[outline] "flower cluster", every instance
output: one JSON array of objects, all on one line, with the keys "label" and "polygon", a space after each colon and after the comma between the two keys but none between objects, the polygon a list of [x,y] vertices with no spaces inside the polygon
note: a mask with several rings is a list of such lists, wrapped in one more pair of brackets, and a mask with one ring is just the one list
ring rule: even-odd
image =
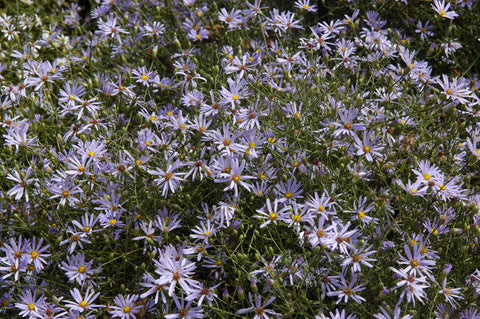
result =
[{"label": "flower cluster", "polygon": [[[336,8],[306,0],[293,1],[288,8],[258,0],[213,2],[192,0],[98,1],[88,8],[48,0],[53,13],[24,0],[0,10],[0,136],[0,287],[2,316],[33,318],[214,318],[219,317],[386,318],[478,318],[480,286],[479,254],[480,198],[478,167],[480,158],[479,79],[472,52],[478,52],[478,41],[469,41],[478,1],[390,1],[388,11],[377,1],[358,2],[340,1]],[[390,12],[405,12],[409,19],[398,21]]]}]

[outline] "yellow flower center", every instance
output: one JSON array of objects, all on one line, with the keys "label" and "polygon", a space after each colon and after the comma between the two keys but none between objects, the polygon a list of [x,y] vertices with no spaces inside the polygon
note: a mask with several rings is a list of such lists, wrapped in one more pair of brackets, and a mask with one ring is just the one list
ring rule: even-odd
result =
[{"label": "yellow flower center", "polygon": [[28,305],[28,309],[31,311],[35,310],[35,305],[31,303]]},{"label": "yellow flower center", "polygon": [[33,250],[30,254],[33,259],[38,257],[38,255],[39,255],[37,251]]},{"label": "yellow flower center", "polygon": [[289,192],[288,191],[285,195],[286,198],[289,199],[293,197],[293,193]]},{"label": "yellow flower center", "polygon": [[363,219],[365,217],[365,213],[362,211],[360,211],[358,215],[359,218]]},{"label": "yellow flower center", "polygon": [[239,96],[237,95],[233,95],[232,98],[232,100],[237,101],[239,98]]},{"label": "yellow flower center", "polygon": [[425,180],[429,180],[431,177],[428,173],[424,173],[423,176],[425,179]]},{"label": "yellow flower center", "polygon": [[269,214],[269,218],[271,221],[275,221],[278,217],[278,215],[274,212],[273,212]]},{"label": "yellow flower center", "polygon": [[238,183],[240,180],[240,176],[238,175],[234,175],[232,178],[232,180],[236,183]]},{"label": "yellow flower center", "polygon": [[144,81],[146,81],[150,78],[148,76],[144,74],[144,75],[141,76],[141,79]]},{"label": "yellow flower center", "polygon": [[109,223],[111,224],[109,225],[113,225],[118,221],[116,219],[110,219]]},{"label": "yellow flower center", "polygon": [[85,273],[86,271],[86,267],[82,265],[78,267],[78,272],[81,273]]},{"label": "yellow flower center", "polygon": [[301,221],[302,217],[300,215],[296,214],[293,218],[294,222],[298,222],[297,223]]},{"label": "yellow flower center", "polygon": [[88,303],[86,301],[82,300],[79,304],[80,307],[84,308],[88,306]]},{"label": "yellow flower center", "polygon": [[123,312],[128,314],[129,313],[130,313],[132,309],[130,308],[132,307],[127,306],[123,308]]}]

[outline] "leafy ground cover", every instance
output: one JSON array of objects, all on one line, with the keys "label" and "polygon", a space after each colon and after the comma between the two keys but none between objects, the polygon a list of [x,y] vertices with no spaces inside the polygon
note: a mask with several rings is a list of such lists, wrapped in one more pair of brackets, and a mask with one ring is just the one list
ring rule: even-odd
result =
[{"label": "leafy ground cover", "polygon": [[0,277],[0,317],[51,318],[369,318],[479,318],[480,256],[478,249],[480,215],[479,28],[480,5],[477,0],[447,1],[267,1],[123,0],[71,2],[67,1],[0,1],[0,133]]}]

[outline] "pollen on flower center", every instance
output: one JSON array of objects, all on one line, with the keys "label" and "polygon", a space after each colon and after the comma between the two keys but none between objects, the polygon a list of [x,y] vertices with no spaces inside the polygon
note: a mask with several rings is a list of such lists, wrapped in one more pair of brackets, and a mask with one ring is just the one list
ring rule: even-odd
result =
[{"label": "pollen on flower center", "polygon": [[446,12],[442,10],[438,13],[440,13],[440,15],[445,16],[446,14]]},{"label": "pollen on flower center", "polygon": [[418,260],[414,259],[410,261],[410,265],[415,268],[418,267],[419,263]]},{"label": "pollen on flower center", "polygon": [[370,151],[370,147],[368,146],[364,146],[363,149],[364,153],[369,153]]},{"label": "pollen on flower center", "polygon": [[351,130],[352,128],[352,124],[349,122],[348,122],[344,124],[344,129]]},{"label": "pollen on flower center", "polygon": [[172,178],[173,174],[169,172],[166,172],[164,175],[165,180],[168,181]]},{"label": "pollen on flower center", "polygon": [[289,199],[293,197],[293,193],[289,192],[288,191],[285,195],[286,198]]},{"label": "pollen on flower center", "polygon": [[352,257],[352,261],[355,263],[357,263],[361,261],[361,256],[359,255],[355,255]]},{"label": "pollen on flower center", "polygon": [[269,214],[269,219],[273,221],[275,221],[278,217],[278,215],[274,212],[273,212]]},{"label": "pollen on flower center", "polygon": [[28,308],[31,312],[32,311],[35,309],[35,305],[31,303],[29,305],[28,303]]},{"label": "pollen on flower center", "polygon": [[69,197],[69,192],[70,191],[66,190],[62,192],[61,195],[66,198]]},{"label": "pollen on flower center", "polygon": [[238,183],[240,180],[241,179],[239,175],[234,175],[232,178],[232,180],[236,183]]},{"label": "pollen on flower center", "polygon": [[141,76],[141,79],[144,81],[146,81],[150,78],[148,76],[144,74],[144,75]]},{"label": "pollen on flower center", "polygon": [[452,95],[453,93],[453,91],[451,89],[447,89],[446,92],[447,95]]},{"label": "pollen on flower center", "polygon": [[346,287],[343,289],[343,293],[346,295],[352,295],[352,291],[350,287]]},{"label": "pollen on flower center", "polygon": [[82,300],[79,304],[80,307],[84,308],[88,306],[88,303],[86,301]]},{"label": "pollen on flower center", "polygon": [[293,218],[294,222],[298,222],[297,223],[301,221],[302,218],[301,215],[296,214]]},{"label": "pollen on flower center", "polygon": [[358,215],[358,217],[362,219],[365,218],[365,214],[364,211],[360,211]]},{"label": "pollen on flower center", "polygon": [[263,317],[263,316],[265,312],[265,311],[264,309],[259,307],[260,308],[256,308],[255,310],[255,314]]},{"label": "pollen on flower center", "polygon": [[423,176],[425,179],[426,180],[428,181],[431,177],[428,173],[424,173]]},{"label": "pollen on flower center", "polygon": [[233,95],[232,98],[232,100],[237,101],[239,98],[239,96],[237,95]]},{"label": "pollen on flower center", "polygon": [[132,309],[130,308],[132,307],[127,306],[123,308],[123,312],[128,314],[129,313],[130,313]]},{"label": "pollen on flower center", "polygon": [[172,278],[173,280],[178,281],[181,277],[180,273],[179,272],[177,268],[177,270],[174,274],[173,272]]},{"label": "pollen on flower center", "polygon": [[86,267],[82,265],[78,267],[78,272],[81,273],[85,273],[86,271]]},{"label": "pollen on flower center", "polygon": [[30,254],[33,259],[38,257],[38,255],[39,255],[37,251],[33,250]]}]

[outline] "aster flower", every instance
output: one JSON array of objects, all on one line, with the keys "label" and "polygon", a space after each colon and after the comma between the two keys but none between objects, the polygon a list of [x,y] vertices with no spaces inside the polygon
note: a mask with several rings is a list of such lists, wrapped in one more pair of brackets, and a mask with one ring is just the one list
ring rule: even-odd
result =
[{"label": "aster flower", "polygon": [[92,279],[94,272],[100,272],[103,268],[92,269],[93,260],[85,262],[84,254],[80,252],[73,256],[67,256],[67,262],[62,262],[60,268],[60,269],[64,270],[70,282],[78,282],[78,284],[83,285],[88,281]]},{"label": "aster flower", "polygon": [[117,20],[115,16],[112,14],[108,15],[106,22],[105,20],[99,19],[98,24],[99,31],[102,37],[106,37],[108,38],[115,39],[122,44],[122,40],[120,36],[121,33],[127,34],[129,32],[122,28],[117,24]]},{"label": "aster flower", "polygon": [[272,223],[276,224],[279,219],[280,214],[281,215],[289,209],[288,205],[283,207],[284,208],[278,209],[278,204],[282,202],[281,201],[277,199],[275,199],[272,207],[272,203],[268,197],[266,200],[266,205],[260,209],[259,209],[255,211],[259,214],[252,217],[254,217],[263,219],[267,219],[267,221],[260,225],[260,229],[266,226],[270,223]]},{"label": "aster flower", "polygon": [[200,221],[200,225],[195,226],[195,229],[192,230],[192,234],[190,234],[190,237],[195,239],[195,242],[198,242],[198,240],[202,240],[204,244],[207,244],[211,238],[215,236],[217,230],[216,229],[209,219],[207,219],[205,223],[205,221]]},{"label": "aster flower", "polygon": [[327,293],[327,296],[337,297],[337,304],[341,302],[342,300],[347,303],[350,298],[359,304],[367,300],[356,293],[365,289],[364,284],[356,285],[357,278],[357,274],[353,274],[348,284],[345,277],[343,273],[340,273],[340,277],[338,282],[335,282],[335,284],[339,290],[332,291]]},{"label": "aster flower", "polygon": [[168,159],[165,170],[160,169],[152,170],[148,170],[149,173],[153,175],[158,176],[154,181],[158,187],[162,189],[162,196],[167,196],[170,190],[173,194],[179,186],[180,182],[184,180],[181,176],[186,174],[183,172],[176,172],[174,171],[183,166],[180,160],[176,160],[173,164],[170,159]]},{"label": "aster flower", "polygon": [[437,78],[436,83],[440,85],[443,89],[442,93],[446,95],[447,100],[452,99],[453,101],[457,101],[462,104],[468,104],[470,103],[468,99],[473,97],[473,93],[468,87],[469,84],[468,81],[464,81],[463,78],[453,78],[451,82],[446,74],[442,74],[442,80],[438,79]]},{"label": "aster flower", "polygon": [[231,109],[236,109],[236,106],[240,103],[242,99],[246,98],[248,94],[247,89],[245,85],[247,83],[243,79],[239,81],[231,80],[233,79],[229,78],[227,80],[229,86],[229,90],[223,86],[219,92],[222,98],[221,102],[220,100],[221,105],[231,105]]},{"label": "aster flower", "polygon": [[372,246],[366,248],[365,247],[359,250],[356,249],[352,251],[348,257],[344,259],[341,265],[343,267],[343,271],[350,265],[352,273],[361,272],[361,265],[371,268],[374,266],[370,263],[377,260],[374,258],[370,258],[369,256],[377,252],[375,250],[371,250]]},{"label": "aster flower", "polygon": [[408,182],[404,184],[401,180],[396,180],[396,182],[402,189],[406,191],[410,194],[414,196],[420,196],[424,198],[424,195],[427,194],[428,186],[426,186],[419,180],[416,181],[412,183],[409,179]]},{"label": "aster flower", "polygon": [[37,137],[28,137],[27,135],[30,125],[24,122],[17,125],[12,126],[7,129],[7,134],[3,134],[4,139],[5,137],[4,145],[11,145],[15,146],[15,147],[18,152],[19,147],[31,148],[39,145],[36,143]]},{"label": "aster flower", "polygon": [[156,267],[155,272],[160,275],[160,278],[155,281],[158,285],[168,285],[169,287],[168,295],[173,297],[177,283],[184,291],[188,291],[190,288],[199,284],[197,280],[193,279],[192,276],[196,267],[195,263],[181,256],[177,260],[175,256],[167,255],[159,257],[159,260],[154,260]]},{"label": "aster flower", "polygon": [[143,299],[155,293],[154,302],[157,305],[160,298],[164,304],[167,303],[167,298],[166,300],[165,292],[169,289],[169,285],[163,285],[157,284],[157,280],[151,275],[147,273],[146,273],[142,282],[140,282],[140,286],[144,287],[149,289],[148,290],[139,296]]},{"label": "aster flower", "polygon": [[30,178],[33,173],[30,166],[25,173],[21,173],[17,171],[18,170],[13,171],[13,175],[11,174],[7,174],[7,179],[11,180],[17,183],[16,185],[9,190],[6,194],[8,196],[15,196],[15,200],[18,201],[25,195],[25,200],[28,204],[29,200],[29,197],[27,189],[34,183],[35,183],[39,180],[35,178]]},{"label": "aster flower", "polygon": [[381,143],[376,141],[379,139],[375,136],[373,129],[368,131],[364,131],[363,137],[362,141],[356,134],[353,135],[355,142],[355,147],[357,150],[356,155],[364,155],[367,160],[371,162],[374,160],[373,155],[377,159],[383,159],[384,155],[379,151],[382,151],[384,147],[374,143],[380,144]]},{"label": "aster flower", "polygon": [[136,319],[135,314],[139,312],[142,307],[141,305],[135,307],[135,302],[139,296],[137,295],[127,295],[126,298],[122,295],[117,295],[114,299],[115,305],[110,306],[110,310],[109,313],[114,317],[118,317],[122,319],[129,319],[131,318]]},{"label": "aster flower", "polygon": [[41,271],[47,263],[46,258],[52,255],[48,253],[49,244],[42,247],[43,242],[43,238],[40,238],[40,240],[36,241],[36,237],[34,236],[31,241],[27,241],[25,251],[27,256],[26,260],[28,264],[33,264],[37,272]]},{"label": "aster flower", "polygon": [[427,278],[424,276],[415,277],[414,275],[410,274],[403,270],[399,270],[392,267],[389,268],[395,273],[396,278],[401,279],[393,289],[404,287],[401,293],[399,304],[402,302],[405,297],[407,297],[407,302],[412,302],[413,306],[415,306],[415,301],[418,300],[423,304],[425,303],[423,299],[427,298],[427,293],[423,290],[431,286],[427,283]]},{"label": "aster flower", "polygon": [[271,318],[268,316],[274,316],[281,317],[281,314],[277,313],[270,309],[266,309],[277,297],[272,297],[262,304],[262,299],[260,295],[255,294],[255,301],[253,301],[251,293],[249,293],[249,300],[251,307],[238,310],[235,314],[245,314],[251,312],[255,313],[253,319],[266,319]]},{"label": "aster flower", "polygon": [[92,287],[88,287],[84,295],[86,297],[82,297],[82,293],[76,288],[70,291],[71,296],[73,297],[74,301],[66,300],[64,302],[66,307],[70,309],[78,311],[82,313],[89,310],[97,311],[97,308],[105,307],[102,305],[98,305],[93,303],[100,294],[100,292],[96,293],[95,292]]},{"label": "aster flower", "polygon": [[358,115],[359,111],[358,109],[351,109],[343,111],[339,109],[337,113],[339,116],[342,123],[337,122],[333,123],[337,128],[333,133],[334,136],[352,135],[356,135],[355,130],[365,130],[365,125],[360,123],[352,123]]},{"label": "aster flower", "polygon": [[457,17],[459,15],[454,11],[448,11],[451,5],[448,1],[445,5],[445,0],[434,0],[432,4],[432,8],[441,16],[448,19],[453,19]]},{"label": "aster flower", "polygon": [[231,168],[229,172],[224,172],[220,173],[219,178],[215,178],[215,183],[222,183],[226,182],[230,184],[224,188],[224,191],[231,189],[234,189],[235,193],[234,197],[238,197],[239,192],[238,185],[242,186],[249,191],[251,191],[251,185],[244,181],[251,179],[255,179],[255,176],[245,175],[241,175],[244,169],[246,164],[245,160],[243,160],[239,163],[238,159],[233,159],[231,164]]},{"label": "aster flower", "polygon": [[326,229],[326,232],[332,232],[328,237],[325,242],[326,246],[333,251],[338,249],[342,254],[348,254],[350,250],[354,248],[352,244],[352,236],[359,236],[357,229],[349,230],[348,229],[350,226],[350,221],[343,225],[339,222],[333,222],[333,224]]},{"label": "aster flower", "polygon": [[423,245],[419,244],[415,244],[412,248],[413,252],[408,245],[404,245],[404,249],[406,256],[406,258],[399,253],[400,258],[398,264],[408,266],[402,270],[409,274],[416,276],[425,276],[423,275],[431,276],[430,269],[435,266],[436,262],[427,258],[428,256],[422,253]]},{"label": "aster flower", "polygon": [[[183,294],[181,300],[178,300],[178,297],[174,294],[173,299],[177,308],[177,312],[172,314],[168,314],[164,317],[168,319],[183,318],[188,319],[203,318],[203,311],[201,307],[199,306],[193,307],[192,304],[194,300],[187,300],[183,298]],[[186,303],[184,302],[187,301]]]},{"label": "aster flower", "polygon": [[331,197],[325,192],[319,197],[318,193],[315,191],[313,196],[311,195],[305,204],[312,212],[314,214],[323,216],[328,222],[329,218],[329,215],[334,215],[336,214],[334,206],[335,206],[335,203],[331,201]]},{"label": "aster flower", "polygon": [[447,286],[447,278],[446,276],[442,282],[442,288],[440,292],[440,293],[444,295],[446,301],[453,307],[454,307],[458,306],[458,302],[457,299],[464,299],[464,298],[461,293],[462,288],[451,288]]},{"label": "aster flower", "polygon": [[[71,205],[80,202],[80,199],[83,195],[83,191],[79,185],[74,185],[74,180],[68,176],[58,183],[53,184],[49,187],[49,191],[54,194],[48,198],[51,199],[60,198],[58,205],[63,205],[67,204],[67,203]],[[80,198],[75,197],[78,194]]]},{"label": "aster flower", "polygon": [[29,289],[21,293],[19,302],[15,303],[15,307],[20,310],[21,310],[18,314],[23,317],[35,318],[35,317],[39,316],[39,312],[40,308],[44,305],[46,301],[46,297],[44,297],[42,293],[37,299],[37,291]]},{"label": "aster flower", "polygon": [[311,5],[310,0],[298,0],[294,2],[294,7],[304,10],[308,12],[312,12],[313,13],[317,12],[317,5],[315,4]]},{"label": "aster flower", "polygon": [[301,183],[297,181],[295,177],[291,177],[293,178],[288,179],[286,184],[282,181],[276,185],[274,190],[274,194],[279,197],[281,202],[291,203],[292,202],[303,197],[301,195],[303,192]]},{"label": "aster flower", "polygon": [[151,84],[155,82],[158,76],[155,72],[151,71],[148,71],[145,66],[142,66],[137,69],[132,69],[132,74],[135,75],[136,82],[139,83],[143,84],[144,86],[149,87],[150,85]]},{"label": "aster flower", "polygon": [[189,30],[186,37],[194,42],[208,39],[209,37],[209,32],[206,28],[202,27],[200,27],[197,29],[193,28]]},{"label": "aster flower", "polygon": [[380,311],[382,312],[374,315],[373,316],[377,319],[412,319],[413,317],[413,315],[409,315],[401,316],[401,308],[397,305],[394,310],[392,315],[384,308],[380,306]]},{"label": "aster flower", "polygon": [[219,287],[222,283],[217,284],[209,288],[207,288],[202,282],[199,286],[193,287],[189,292],[188,290],[189,295],[185,298],[186,301],[197,300],[198,300],[197,304],[199,308],[200,306],[201,308],[203,302],[206,300],[211,307],[218,297],[214,290]]},{"label": "aster flower", "polygon": [[435,181],[439,182],[438,181],[442,175],[442,174],[441,170],[434,165],[427,161],[423,160],[422,160],[418,162],[419,170],[412,169],[412,170],[417,176],[417,180],[421,182],[424,185],[430,186],[429,183],[433,182],[435,185]]}]

